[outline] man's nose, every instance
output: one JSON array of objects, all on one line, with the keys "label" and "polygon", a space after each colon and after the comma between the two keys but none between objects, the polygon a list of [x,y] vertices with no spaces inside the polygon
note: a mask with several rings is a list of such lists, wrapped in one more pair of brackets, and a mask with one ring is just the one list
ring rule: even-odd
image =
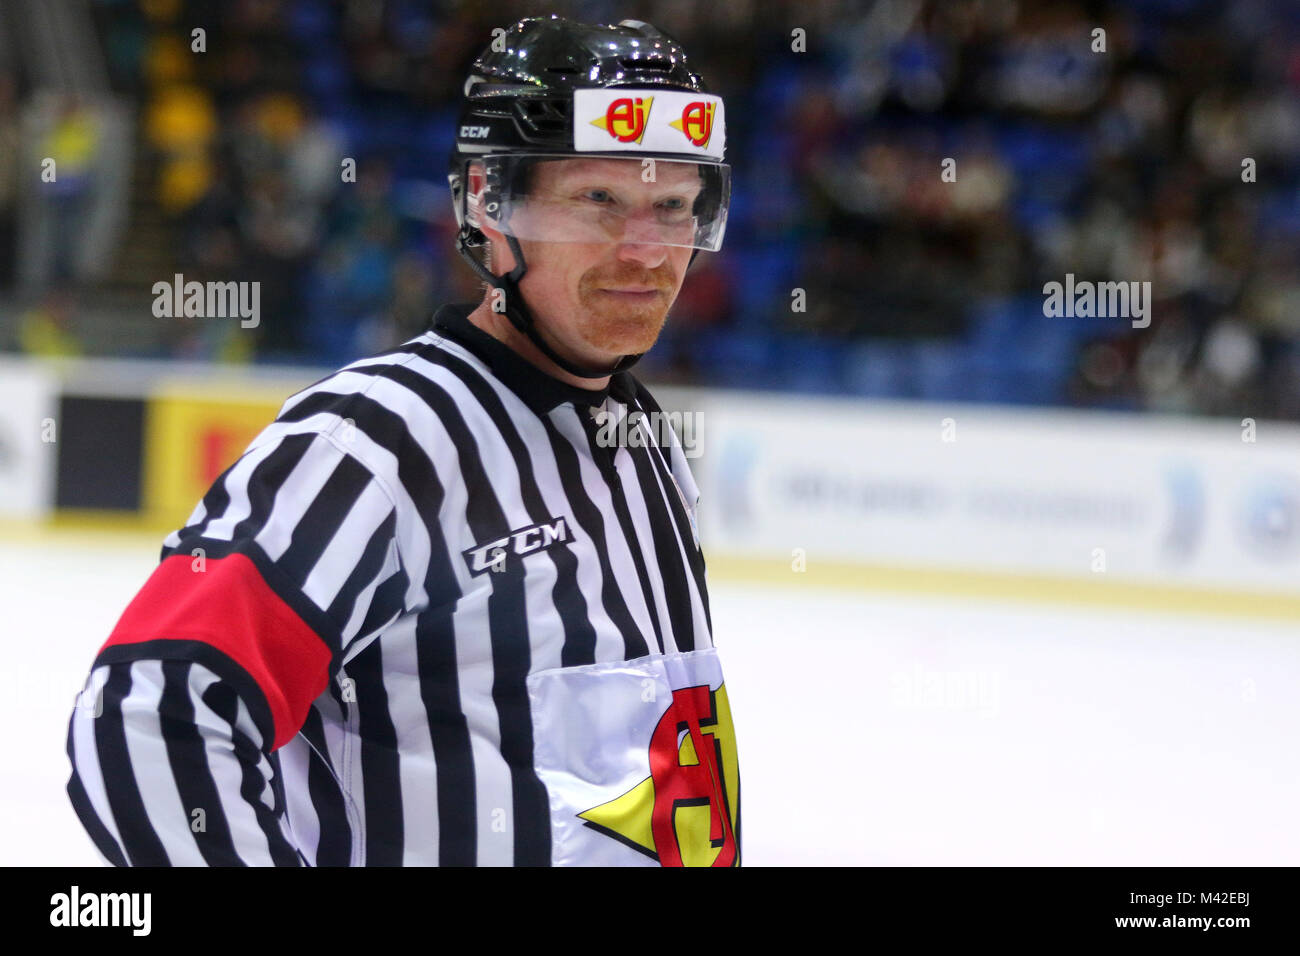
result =
[{"label": "man's nose", "polygon": [[629,242],[624,242],[619,244],[617,255],[620,260],[639,263],[650,270],[660,266],[666,261],[668,247],[660,245],[652,245]]},{"label": "man's nose", "polygon": [[626,261],[635,261],[649,268],[654,268],[662,264],[666,260],[669,248],[660,241],[662,231],[656,223],[631,217],[625,221],[623,234],[618,249],[618,257]]}]

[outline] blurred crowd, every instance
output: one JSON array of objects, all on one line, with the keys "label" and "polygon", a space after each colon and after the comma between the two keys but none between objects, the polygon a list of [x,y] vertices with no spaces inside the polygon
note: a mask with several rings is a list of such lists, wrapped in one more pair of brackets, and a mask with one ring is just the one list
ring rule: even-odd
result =
[{"label": "blurred crowd", "polygon": [[[137,105],[136,195],[117,255],[142,261],[160,278],[259,280],[264,320],[254,333],[233,323],[175,322],[156,343],[123,347],[137,353],[336,365],[418,334],[438,303],[475,299],[479,283],[457,257],[445,171],[462,80],[494,28],[543,11],[604,23],[635,15],[676,36],[727,107],[728,149],[736,186],[723,252],[698,256],[659,347],[642,361],[649,378],[882,397],[943,398],[1300,419],[1300,243],[1300,7],[1289,2],[921,0],[647,2],[457,3],[399,0],[95,0],[93,8],[114,91]],[[1043,285],[1079,279],[1151,282],[1151,325],[1136,329],[1127,317],[1046,317]],[[19,180],[11,159],[25,90],[20,78],[0,73],[0,253],[19,244],[13,211]],[[1,253],[0,290],[27,302],[18,348],[75,351],[69,324],[49,320],[56,296],[33,294]],[[94,165],[94,122],[75,101],[55,109],[52,149]],[[73,272],[55,243],[40,284],[60,292]],[[58,235],[76,236],[76,182],[53,217]],[[83,290],[75,309],[94,306]]]}]

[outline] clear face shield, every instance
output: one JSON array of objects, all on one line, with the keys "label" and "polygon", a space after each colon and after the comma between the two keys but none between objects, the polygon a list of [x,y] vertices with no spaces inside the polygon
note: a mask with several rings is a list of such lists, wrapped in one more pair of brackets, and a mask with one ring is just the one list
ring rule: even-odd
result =
[{"label": "clear face shield", "polygon": [[470,192],[466,209],[470,226],[488,227],[523,240],[578,243],[634,243],[718,251],[723,240],[730,194],[730,167],[724,164],[701,163],[686,159],[562,156],[551,154],[505,154],[482,157],[487,184],[480,199]]}]

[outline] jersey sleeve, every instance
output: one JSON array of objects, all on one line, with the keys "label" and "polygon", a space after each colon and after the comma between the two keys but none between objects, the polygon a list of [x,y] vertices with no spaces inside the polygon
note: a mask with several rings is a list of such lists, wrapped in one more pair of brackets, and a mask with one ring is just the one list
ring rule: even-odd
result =
[{"label": "jersey sleeve", "polygon": [[211,864],[296,865],[301,861],[286,826],[276,751],[295,736],[347,653],[403,613],[408,582],[396,543],[397,511],[385,482],[338,436],[309,423],[276,421],[216,481],[182,528],[166,537],[159,564],[127,607],[99,653],[69,725],[67,746],[73,772],[67,788],[75,810],[104,858],[119,865]]}]

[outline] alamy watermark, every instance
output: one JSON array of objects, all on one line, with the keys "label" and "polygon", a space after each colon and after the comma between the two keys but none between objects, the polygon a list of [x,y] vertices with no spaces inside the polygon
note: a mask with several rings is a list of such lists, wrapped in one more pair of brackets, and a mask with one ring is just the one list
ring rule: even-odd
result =
[{"label": "alamy watermark", "polygon": [[599,447],[647,447],[652,445],[662,448],[671,448],[674,434],[686,458],[694,458],[702,455],[703,412],[644,412],[634,409],[620,418],[603,409],[592,416],[598,427],[596,438]]},{"label": "alamy watermark", "polygon": [[910,672],[897,671],[891,676],[893,691],[891,696],[894,706],[905,709],[918,709],[974,711],[988,718],[998,715],[1001,702],[999,672],[948,670],[927,670],[916,664]]},{"label": "alamy watermark", "polygon": [[150,892],[82,893],[78,885],[72,885],[68,893],[56,893],[51,898],[50,925],[57,927],[130,927],[134,936],[148,936],[151,931],[151,896]]},{"label": "alamy watermark", "polygon": [[172,282],[162,281],[154,283],[151,290],[154,296],[153,315],[159,318],[214,318],[239,317],[241,328],[256,328],[260,322],[260,282],[254,281],[207,282],[185,281],[182,274],[176,273]]},{"label": "alamy watermark", "polygon": [[1132,328],[1146,328],[1151,324],[1151,281],[1117,281],[1095,282],[1087,280],[1076,282],[1073,273],[1067,273],[1064,284],[1054,281],[1046,283],[1043,288],[1044,300],[1043,311],[1044,317],[1115,317],[1132,318]]}]

